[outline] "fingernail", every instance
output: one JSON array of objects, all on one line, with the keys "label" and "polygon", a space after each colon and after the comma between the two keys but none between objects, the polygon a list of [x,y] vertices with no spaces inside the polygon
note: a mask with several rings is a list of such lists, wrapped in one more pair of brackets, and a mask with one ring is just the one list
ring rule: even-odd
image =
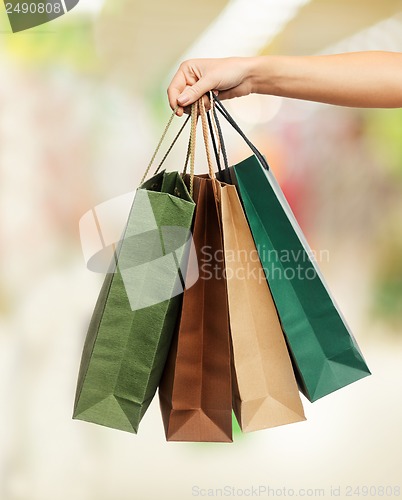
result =
[{"label": "fingernail", "polygon": [[188,94],[184,93],[178,97],[178,102],[180,105],[184,105],[189,101],[190,97]]}]

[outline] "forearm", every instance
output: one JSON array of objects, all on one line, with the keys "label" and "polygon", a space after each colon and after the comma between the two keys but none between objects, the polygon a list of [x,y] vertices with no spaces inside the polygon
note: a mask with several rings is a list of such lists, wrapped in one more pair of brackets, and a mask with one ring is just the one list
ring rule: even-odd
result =
[{"label": "forearm", "polygon": [[252,92],[321,102],[338,105],[354,107],[376,107],[381,108],[402,107],[402,54],[389,52],[361,52],[344,54],[300,57],[296,56],[260,56],[252,59],[250,69],[250,79]]}]

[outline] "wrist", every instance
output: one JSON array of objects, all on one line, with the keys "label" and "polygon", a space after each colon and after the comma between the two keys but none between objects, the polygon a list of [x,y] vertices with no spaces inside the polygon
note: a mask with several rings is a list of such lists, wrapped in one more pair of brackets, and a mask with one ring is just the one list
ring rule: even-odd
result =
[{"label": "wrist", "polygon": [[251,93],[264,94],[280,95],[280,82],[281,56],[258,56],[251,58],[250,64],[250,71],[249,69]]},{"label": "wrist", "polygon": [[249,83],[250,93],[260,93],[261,67],[261,57],[258,56],[254,57],[247,58],[247,78]]}]

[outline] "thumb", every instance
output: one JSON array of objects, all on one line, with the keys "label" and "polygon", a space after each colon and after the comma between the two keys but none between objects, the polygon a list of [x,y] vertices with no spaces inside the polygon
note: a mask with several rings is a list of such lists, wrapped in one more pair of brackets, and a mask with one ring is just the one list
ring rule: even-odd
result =
[{"label": "thumb", "polygon": [[210,81],[205,77],[199,80],[191,86],[186,87],[186,89],[181,93],[177,99],[178,103],[182,106],[192,104],[213,88]]}]

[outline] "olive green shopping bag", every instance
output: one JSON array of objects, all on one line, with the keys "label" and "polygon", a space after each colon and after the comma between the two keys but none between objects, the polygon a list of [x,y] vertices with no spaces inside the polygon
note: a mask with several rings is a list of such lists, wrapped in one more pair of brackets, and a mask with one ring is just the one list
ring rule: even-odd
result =
[{"label": "olive green shopping bag", "polygon": [[288,204],[265,159],[244,135],[227,111],[217,99],[216,106],[233,127],[242,135],[255,154],[231,168],[232,180],[237,186],[264,270],[281,322],[293,360],[296,374],[301,389],[311,402],[371,374],[355,340],[331,295],[305,238]]},{"label": "olive green shopping bag", "polygon": [[83,351],[77,387],[73,418],[83,420],[126,431],[136,433],[140,422],[154,395],[163,371],[180,307],[191,240],[190,232],[195,204],[179,173],[162,171],[142,184],[137,190],[125,231],[116,253],[117,257],[105,279],[90,324]]}]

